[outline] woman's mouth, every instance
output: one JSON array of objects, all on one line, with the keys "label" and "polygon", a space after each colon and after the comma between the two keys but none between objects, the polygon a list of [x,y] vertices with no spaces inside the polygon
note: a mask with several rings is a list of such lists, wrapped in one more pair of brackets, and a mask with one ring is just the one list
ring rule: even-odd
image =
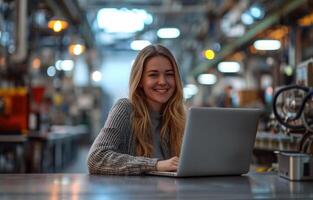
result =
[{"label": "woman's mouth", "polygon": [[167,92],[169,89],[154,89],[154,91],[155,91],[162,94]]}]

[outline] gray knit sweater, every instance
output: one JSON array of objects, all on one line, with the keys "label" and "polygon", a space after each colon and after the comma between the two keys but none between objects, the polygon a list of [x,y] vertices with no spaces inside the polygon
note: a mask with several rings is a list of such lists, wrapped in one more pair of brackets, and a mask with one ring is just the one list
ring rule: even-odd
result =
[{"label": "gray knit sweater", "polygon": [[[135,151],[136,147],[136,143],[133,137],[131,127],[131,114],[132,110],[130,101],[125,98],[118,100],[111,110],[108,116],[107,121],[92,145],[87,159],[88,169],[90,174],[117,175],[137,175],[146,172],[156,170],[157,158],[140,157],[136,155]],[[167,145],[161,143],[161,148],[166,159],[170,158],[169,149]]]}]

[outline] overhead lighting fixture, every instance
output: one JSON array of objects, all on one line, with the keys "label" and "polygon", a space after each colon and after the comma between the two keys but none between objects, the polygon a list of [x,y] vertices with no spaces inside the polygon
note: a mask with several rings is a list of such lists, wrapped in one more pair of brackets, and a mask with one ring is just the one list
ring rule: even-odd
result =
[{"label": "overhead lighting fixture", "polygon": [[262,19],[264,16],[264,12],[262,8],[258,6],[253,6],[249,9],[252,16],[257,19]]},{"label": "overhead lighting fixture", "polygon": [[72,60],[60,60],[56,61],[55,65],[56,69],[60,71],[61,70],[65,71],[69,71],[73,70],[74,66],[74,61]]},{"label": "overhead lighting fixture", "polygon": [[278,40],[258,40],[256,41],[255,41],[253,45],[254,45],[254,47],[258,50],[276,50],[280,49],[281,45],[281,42]]},{"label": "overhead lighting fixture", "polygon": [[298,24],[301,26],[311,26],[313,23],[313,13],[309,13],[311,14],[306,15],[298,20]]},{"label": "overhead lighting fixture", "polygon": [[68,27],[68,23],[64,20],[56,19],[52,20],[51,19],[48,23],[48,28],[52,29],[55,32],[61,32],[61,31],[66,29]]},{"label": "overhead lighting fixture", "polygon": [[210,60],[214,59],[215,55],[215,52],[213,50],[209,49],[207,50],[205,50],[204,53],[205,59],[206,57],[209,61]]},{"label": "overhead lighting fixture", "polygon": [[241,18],[242,22],[246,25],[250,25],[254,23],[254,19],[253,18],[249,13],[245,12],[241,15]]},{"label": "overhead lighting fixture", "polygon": [[198,92],[198,87],[194,84],[188,84],[184,87],[187,88],[188,88],[191,95],[196,95]]},{"label": "overhead lighting fixture", "polygon": [[57,60],[55,64],[56,69],[59,71],[63,70],[61,68],[61,66],[62,60]]},{"label": "overhead lighting fixture", "polygon": [[292,76],[293,74],[293,69],[290,65],[286,65],[288,66],[285,66],[283,70],[286,75],[288,76]]},{"label": "overhead lighting fixture", "polygon": [[240,64],[238,62],[228,61],[226,62],[220,62],[218,65],[218,70],[223,73],[236,73],[240,71]]},{"label": "overhead lighting fixture", "polygon": [[99,71],[94,71],[92,74],[92,80],[96,82],[98,82],[102,80],[102,73]]},{"label": "overhead lighting fixture", "polygon": [[245,26],[241,24],[236,24],[238,25],[235,25],[228,29],[225,33],[226,36],[231,37],[240,37],[244,35],[245,31]]},{"label": "overhead lighting fixture", "polygon": [[75,55],[80,55],[84,52],[85,48],[85,46],[80,44],[72,44],[69,46],[69,50],[70,54]]},{"label": "overhead lighting fixture", "polygon": [[189,99],[190,98],[198,93],[198,87],[196,85],[192,84],[187,84],[183,89],[183,94],[185,99]]},{"label": "overhead lighting fixture", "polygon": [[56,72],[56,70],[54,66],[50,66],[50,68],[49,66],[47,70],[47,74],[50,78],[51,77],[55,76]]},{"label": "overhead lighting fixture", "polygon": [[270,30],[269,29],[269,34],[268,32],[267,37],[272,39],[273,40],[281,40],[288,34],[289,30],[286,26],[282,26],[276,29]]},{"label": "overhead lighting fixture", "polygon": [[152,15],[146,12],[145,10],[141,9],[134,9],[130,10],[125,8],[120,9],[112,8],[103,8],[98,11],[97,16],[97,22],[99,27],[103,29],[108,33],[132,33],[143,30],[145,24],[151,24],[153,20]]},{"label": "overhead lighting fixture", "polygon": [[160,38],[176,38],[180,36],[180,30],[177,28],[160,28],[157,32],[157,36]]},{"label": "overhead lighting fixture", "polygon": [[197,79],[200,84],[207,85],[211,85],[215,84],[217,80],[216,75],[212,74],[200,74]]},{"label": "overhead lighting fixture", "polygon": [[33,59],[32,64],[32,68],[35,69],[39,69],[41,66],[41,60],[37,57]]},{"label": "overhead lighting fixture", "polygon": [[69,71],[73,70],[74,66],[74,61],[72,60],[63,60],[61,64],[61,69],[64,71]]},{"label": "overhead lighting fixture", "polygon": [[141,50],[152,43],[148,42],[150,41],[144,40],[134,40],[136,41],[132,41],[131,44],[131,49],[136,50]]}]

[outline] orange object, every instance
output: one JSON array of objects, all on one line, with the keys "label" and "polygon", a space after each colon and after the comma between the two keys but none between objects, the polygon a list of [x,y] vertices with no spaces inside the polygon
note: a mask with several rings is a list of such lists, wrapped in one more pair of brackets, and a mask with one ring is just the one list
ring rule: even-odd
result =
[{"label": "orange object", "polygon": [[0,114],[0,134],[5,133],[5,134],[13,132],[16,133],[26,133],[28,129],[28,93],[26,88],[8,88],[4,89],[0,89],[0,100],[2,101],[3,109],[1,109]]},{"label": "orange object", "polygon": [[45,87],[32,87],[31,90],[31,94],[35,103],[38,104],[40,104],[42,101],[45,90]]}]

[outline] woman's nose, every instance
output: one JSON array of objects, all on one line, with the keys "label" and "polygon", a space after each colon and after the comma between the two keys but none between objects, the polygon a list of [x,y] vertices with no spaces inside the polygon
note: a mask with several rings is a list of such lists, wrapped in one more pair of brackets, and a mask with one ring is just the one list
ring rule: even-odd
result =
[{"label": "woman's nose", "polygon": [[164,75],[160,75],[158,80],[158,84],[166,84],[166,77]]}]

